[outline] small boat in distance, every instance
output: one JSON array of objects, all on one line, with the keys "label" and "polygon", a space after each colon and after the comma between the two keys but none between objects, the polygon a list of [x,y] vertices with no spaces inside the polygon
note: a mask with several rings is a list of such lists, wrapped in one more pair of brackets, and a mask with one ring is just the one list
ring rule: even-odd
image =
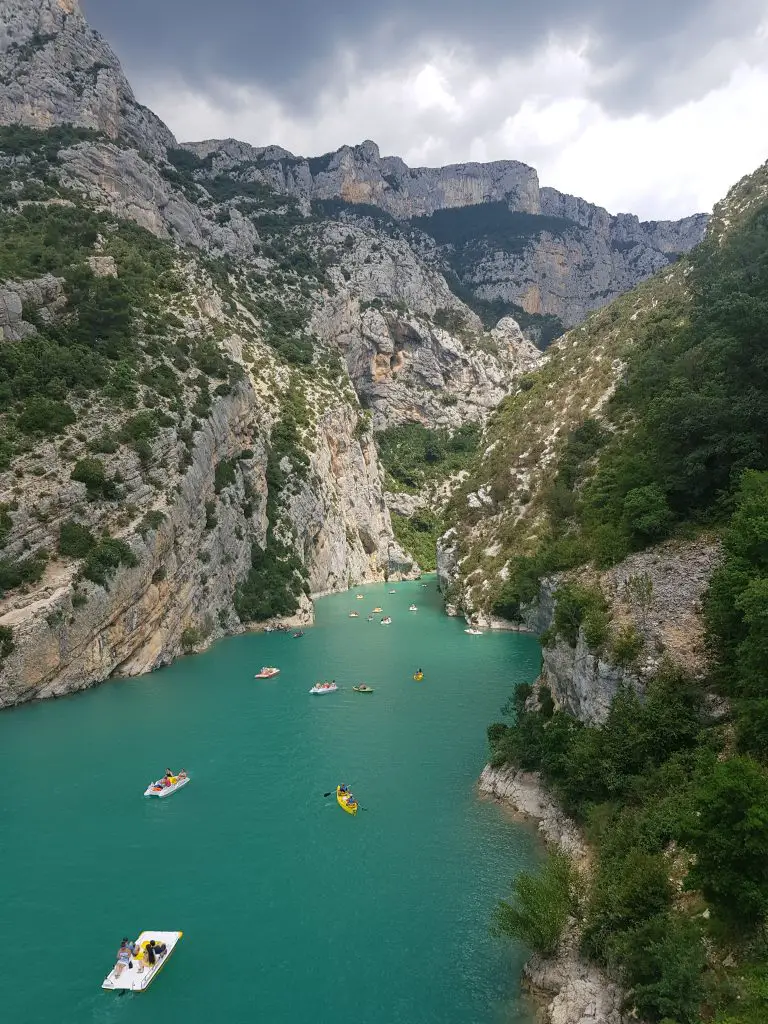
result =
[{"label": "small boat in distance", "polygon": [[464,632],[471,635],[483,635],[483,631],[473,628],[466,628]]},{"label": "small boat in distance", "polygon": [[263,679],[271,678],[280,673],[280,669],[276,667],[262,667],[259,673],[256,674],[254,678]]},{"label": "small boat in distance", "polygon": [[153,797],[164,798],[174,793],[188,783],[190,779],[186,772],[182,770],[176,775],[166,775],[162,778],[154,782],[151,782],[144,793],[144,797]]},{"label": "small boat in distance", "polygon": [[389,625],[392,621],[391,617],[386,617],[382,619],[381,620],[381,624],[385,625]]},{"label": "small boat in distance", "polygon": [[349,615],[350,618],[355,618],[359,617],[359,613],[355,612],[350,612]]},{"label": "small boat in distance", "polygon": [[[117,964],[106,977],[102,985],[102,989],[115,990],[144,991],[154,979],[166,962],[183,934],[183,931],[143,931],[134,944],[134,950],[131,960],[125,965]],[[147,947],[151,942],[153,947],[152,955],[147,954]],[[156,945],[159,952],[153,952]]]},{"label": "small boat in distance", "polygon": [[357,594],[356,597],[357,600],[362,600],[364,599],[364,595],[362,594]]},{"label": "small boat in distance", "polygon": [[379,606],[377,606],[373,608],[373,613],[378,613],[382,612],[383,609]]},{"label": "small boat in distance", "polygon": [[337,786],[336,792],[338,805],[348,813],[356,816],[358,808],[357,802],[352,793],[345,787]]},{"label": "small boat in distance", "polygon": [[320,695],[334,692],[338,690],[338,686],[333,682],[325,682],[323,683],[317,683],[310,689],[309,693]]},{"label": "small boat in distance", "polygon": [[398,593],[395,591],[397,590],[390,590],[387,592],[391,595]]},{"label": "small boat in distance", "polygon": [[372,693],[375,691],[370,687],[363,683],[352,687],[353,691],[359,693]]},{"label": "small boat in distance", "polygon": [[413,675],[413,679],[416,681],[422,681],[424,677],[424,674],[421,670]]},{"label": "small boat in distance", "polygon": [[413,604],[412,603],[409,607],[409,611],[414,612],[418,611],[417,605]]},{"label": "small boat in distance", "polygon": [[304,636],[304,631],[298,631],[294,633],[293,634],[293,638],[300,638]]}]

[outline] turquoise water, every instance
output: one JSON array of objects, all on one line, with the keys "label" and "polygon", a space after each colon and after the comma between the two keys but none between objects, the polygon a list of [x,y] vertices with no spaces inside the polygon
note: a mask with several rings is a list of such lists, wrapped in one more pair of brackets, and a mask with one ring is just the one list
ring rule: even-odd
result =
[{"label": "turquoise water", "polygon": [[[317,602],[317,624],[297,641],[283,634],[241,636],[144,678],[114,681],[82,694],[0,714],[0,875],[4,892],[0,918],[6,954],[0,987],[5,1018],[15,1024],[154,1024],[264,1021],[279,1024],[504,1024],[531,1020],[519,994],[519,969],[524,953],[490,938],[489,913],[516,873],[538,856],[534,834],[476,796],[473,786],[485,756],[485,730],[516,683],[533,680],[539,665],[538,643],[522,635],[466,636],[462,622],[445,617],[432,579],[428,585],[373,586]],[[121,937],[152,928],[184,931],[184,938],[147,993],[122,995],[99,989]],[[164,801],[145,800],[142,789],[167,767],[189,771],[191,784]],[[342,780],[350,784],[364,809],[354,819],[323,794]],[[332,677],[343,689],[319,698],[306,693],[315,679]],[[395,619],[388,628],[364,617],[378,603]],[[274,681],[252,679],[263,663],[283,670]],[[376,687],[373,696],[351,692],[358,680]],[[411,679],[418,666],[426,672],[422,684]]]}]

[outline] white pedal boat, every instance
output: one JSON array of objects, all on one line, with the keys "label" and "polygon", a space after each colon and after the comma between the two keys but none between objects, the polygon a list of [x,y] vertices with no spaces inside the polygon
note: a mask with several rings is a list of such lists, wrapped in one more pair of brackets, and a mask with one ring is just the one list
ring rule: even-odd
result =
[{"label": "white pedal boat", "polygon": [[320,686],[316,685],[311,688],[309,692],[311,694],[321,695],[334,692],[338,690],[338,687],[335,683],[330,686]]},{"label": "white pedal boat", "polygon": [[464,632],[471,635],[483,635],[483,631],[473,628],[466,628]]},{"label": "white pedal boat", "polygon": [[167,787],[162,785],[162,779],[155,782],[150,783],[144,794],[145,797],[154,797],[163,798],[174,793],[187,784],[191,780],[187,774],[182,777],[175,777],[176,781]]},{"label": "white pedal boat", "polygon": [[410,604],[409,610],[410,612],[414,612],[418,611],[418,609],[416,605],[412,604],[411,606]]},{"label": "white pedal boat", "polygon": [[137,949],[143,949],[143,945],[152,939],[166,944],[167,952],[161,957],[157,958],[155,964],[150,966],[143,958],[139,959],[132,958],[130,969],[127,965],[122,971],[119,977],[115,977],[115,967],[109,972],[101,987],[108,990],[144,991],[150,984],[167,961],[184,932],[179,931],[143,931],[139,936],[136,942]]},{"label": "white pedal boat", "polygon": [[386,617],[381,620],[381,624],[383,625],[387,625],[391,624],[392,620],[391,617]]}]

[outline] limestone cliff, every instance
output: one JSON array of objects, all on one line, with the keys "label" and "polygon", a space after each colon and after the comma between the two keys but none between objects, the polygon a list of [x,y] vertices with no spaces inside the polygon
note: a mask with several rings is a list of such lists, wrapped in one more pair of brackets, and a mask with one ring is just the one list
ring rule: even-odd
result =
[{"label": "limestone cliff", "polygon": [[[307,593],[345,588],[349,583],[382,579],[389,562],[407,562],[393,538],[372,436],[359,428],[359,409],[352,393],[331,404],[327,395],[337,384],[322,377],[303,386],[306,414],[299,447],[283,456],[285,487],[270,495],[270,452],[276,427],[286,424],[285,393],[296,386],[262,343],[242,339],[243,319],[225,313],[212,283],[196,279],[197,314],[183,313],[186,339],[219,329],[236,384],[220,387],[204,420],[163,416],[147,451],[127,443],[138,417],[103,400],[79,408],[78,433],[59,444],[44,438],[16,455],[9,470],[0,474],[0,507],[3,511],[2,566],[7,569],[44,557],[44,572],[34,584],[11,589],[0,600],[0,626],[12,630],[14,649],[0,664],[0,706],[89,686],[113,674],[138,674],[223,634],[243,629],[232,607],[236,591],[249,571],[252,545],[265,548],[269,526],[278,528],[301,560]],[[129,553],[99,582],[81,559],[62,553],[62,531],[75,522],[80,530],[104,533],[126,545]],[[40,304],[60,297],[61,282],[50,278],[0,288],[0,308],[7,308],[20,290]],[[89,459],[107,468],[114,486],[108,490],[77,481],[76,467]],[[15,336],[33,338],[38,331],[32,322],[15,320]],[[191,378],[179,374],[179,386],[192,405]],[[312,614],[308,601],[301,600],[304,620]],[[110,451],[108,462],[91,453]],[[35,321],[34,304],[24,310]]]},{"label": "limestone cliff", "polygon": [[165,147],[176,144],[173,135],[152,112],[138,104],[113,52],[101,37],[87,25],[77,0],[3,0],[0,16],[0,124],[22,124],[42,128],[63,124],[99,130],[111,138],[123,137],[133,144],[157,155],[164,155]]},{"label": "limestone cliff", "polygon": [[554,317],[569,327],[660,269],[702,240],[708,218],[701,213],[678,221],[642,222],[631,214],[610,215],[605,210],[576,197],[539,186],[536,170],[517,161],[459,164],[436,168],[409,168],[399,157],[381,157],[377,145],[370,141],[315,158],[301,158],[275,146],[257,148],[230,140],[185,144],[206,166],[200,177],[234,173],[250,181],[257,181],[306,201],[345,203],[349,208],[378,207],[400,223],[417,228],[425,237],[417,242],[423,255],[478,301],[517,308],[534,317]]}]

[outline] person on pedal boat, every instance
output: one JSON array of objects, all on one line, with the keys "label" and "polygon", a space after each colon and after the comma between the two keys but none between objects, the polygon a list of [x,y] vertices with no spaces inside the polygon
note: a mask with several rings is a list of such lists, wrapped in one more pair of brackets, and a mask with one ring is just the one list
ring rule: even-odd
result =
[{"label": "person on pedal boat", "polygon": [[115,979],[119,978],[126,967],[130,965],[133,952],[134,943],[129,943],[128,938],[124,938],[118,950],[116,959],[117,961],[114,969]]}]

